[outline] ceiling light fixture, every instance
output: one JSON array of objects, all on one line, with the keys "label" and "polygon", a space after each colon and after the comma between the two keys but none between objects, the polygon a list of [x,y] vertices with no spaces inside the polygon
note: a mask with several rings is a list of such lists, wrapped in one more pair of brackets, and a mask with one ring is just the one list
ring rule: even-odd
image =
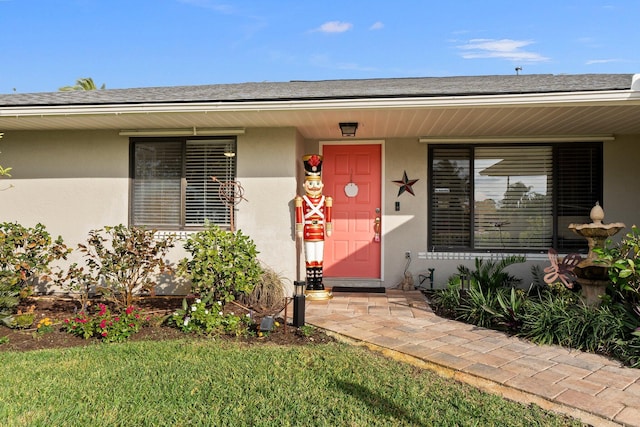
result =
[{"label": "ceiling light fixture", "polygon": [[343,137],[355,137],[357,128],[358,128],[358,123],[356,122],[345,122],[343,123],[339,123],[339,126]]}]

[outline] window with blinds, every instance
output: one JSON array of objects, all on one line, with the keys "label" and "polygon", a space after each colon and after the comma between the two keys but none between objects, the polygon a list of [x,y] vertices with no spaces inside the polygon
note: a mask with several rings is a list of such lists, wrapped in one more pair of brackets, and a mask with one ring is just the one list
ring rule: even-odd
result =
[{"label": "window with blinds", "polygon": [[[222,227],[230,226],[232,212],[221,198],[220,184],[235,180],[235,156],[224,155],[231,152],[235,153],[236,140],[232,138],[211,138],[205,139],[183,138],[142,139],[132,139],[132,169],[131,224],[168,229],[178,229],[203,226],[207,221]],[[211,177],[216,177],[218,181],[214,181]]]},{"label": "window with blinds", "polygon": [[556,146],[557,180],[557,204],[556,209],[558,236],[557,247],[558,251],[566,253],[584,251],[585,241],[583,237],[577,235],[567,228],[572,223],[580,224],[591,223],[590,212],[597,201],[603,206],[603,185],[602,144],[583,143],[570,146]]},{"label": "window with blinds", "polygon": [[552,175],[552,148],[547,146],[538,147],[479,147],[475,148],[474,169],[474,242],[477,249],[517,249],[526,248],[543,250],[553,246]]},{"label": "window with blinds", "polygon": [[442,148],[433,150],[431,155],[432,163],[430,184],[431,188],[431,242],[430,247],[441,249],[467,248],[471,246],[470,223],[471,208],[470,180],[471,150],[467,148]]},{"label": "window with blinds", "polygon": [[545,251],[552,247],[562,252],[586,251],[586,241],[570,234],[569,223],[588,220],[590,210],[597,200],[601,200],[602,180],[601,144],[589,144],[575,143],[507,146],[435,147],[430,148],[430,198],[429,247],[436,250],[518,250]]}]

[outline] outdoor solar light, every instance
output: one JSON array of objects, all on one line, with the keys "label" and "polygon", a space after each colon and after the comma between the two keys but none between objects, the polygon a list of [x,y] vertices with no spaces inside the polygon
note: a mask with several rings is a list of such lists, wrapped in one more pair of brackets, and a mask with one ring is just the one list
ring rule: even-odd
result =
[{"label": "outdoor solar light", "polygon": [[305,322],[305,296],[304,292],[306,287],[306,281],[294,281],[293,313],[293,326],[298,327],[304,326]]},{"label": "outdoor solar light", "polygon": [[260,324],[259,329],[262,332],[269,332],[273,330],[275,325],[275,319],[271,316],[267,316],[262,319]]},{"label": "outdoor solar light", "polygon": [[343,137],[355,137],[357,128],[358,128],[358,123],[356,122],[345,122],[343,123],[339,123],[339,125]]}]

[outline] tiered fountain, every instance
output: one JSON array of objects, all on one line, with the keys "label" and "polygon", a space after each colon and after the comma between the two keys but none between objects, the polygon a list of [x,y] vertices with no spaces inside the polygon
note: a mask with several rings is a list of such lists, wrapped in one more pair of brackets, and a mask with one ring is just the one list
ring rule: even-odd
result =
[{"label": "tiered fountain", "polygon": [[577,282],[581,285],[583,298],[588,305],[593,306],[598,306],[601,301],[600,296],[605,294],[606,288],[609,283],[608,272],[609,265],[603,261],[597,261],[598,256],[594,253],[594,249],[598,248],[602,249],[607,239],[616,234],[626,226],[620,222],[608,224],[603,224],[604,212],[597,201],[596,204],[591,210],[590,217],[593,223],[583,224],[571,224],[567,227],[575,233],[587,239],[589,250],[587,258],[583,260],[575,267],[574,272],[577,277]]}]

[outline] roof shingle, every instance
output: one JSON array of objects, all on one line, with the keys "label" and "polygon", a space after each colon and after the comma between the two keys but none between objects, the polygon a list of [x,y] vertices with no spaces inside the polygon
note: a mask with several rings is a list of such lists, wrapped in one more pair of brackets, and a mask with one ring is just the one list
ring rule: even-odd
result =
[{"label": "roof shingle", "polygon": [[296,100],[389,98],[512,94],[595,91],[627,90],[631,88],[633,74],[584,74],[580,75],[510,75],[373,79],[270,82],[141,88],[19,94],[0,95],[0,107],[25,106],[82,105],[137,104],[218,102],[242,102]]}]

